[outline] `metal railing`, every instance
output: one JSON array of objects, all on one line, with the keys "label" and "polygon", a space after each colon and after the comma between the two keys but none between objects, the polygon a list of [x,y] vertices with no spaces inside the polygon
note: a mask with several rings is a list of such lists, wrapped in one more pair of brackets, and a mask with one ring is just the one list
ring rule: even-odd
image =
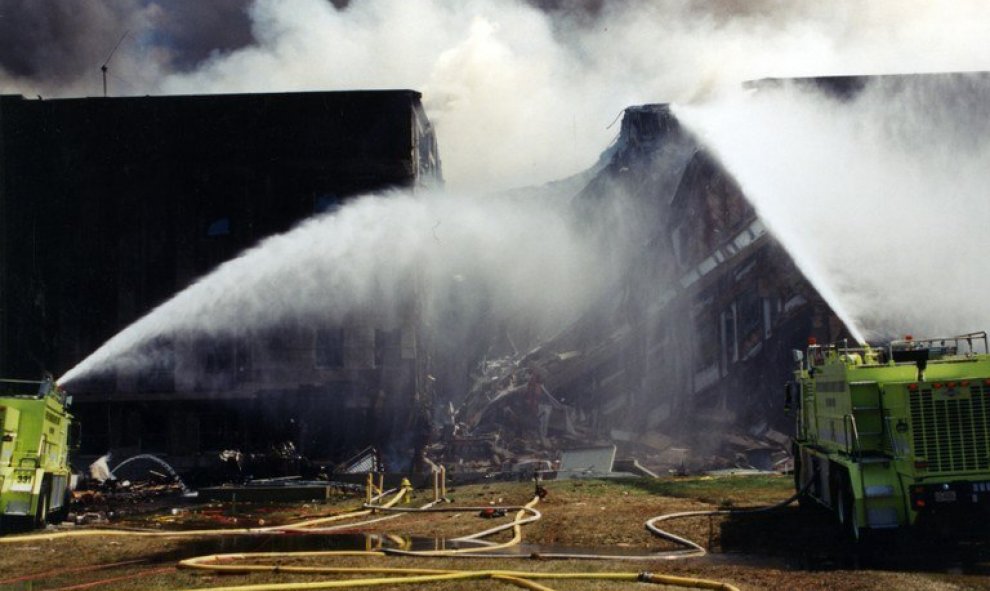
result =
[{"label": "metal railing", "polygon": [[888,346],[889,359],[894,359],[894,351],[908,351],[918,349],[939,349],[951,355],[959,353],[962,344],[966,345],[968,355],[978,354],[974,346],[974,340],[977,344],[982,340],[982,354],[990,353],[988,346],[988,336],[986,331],[980,331],[956,336],[921,339],[908,338],[891,341]]},{"label": "metal railing", "polygon": [[[846,452],[855,455],[861,455],[862,453],[858,429],[855,416],[852,414],[847,414],[843,416],[844,441],[846,448]],[[852,449],[850,449],[850,432],[852,435],[852,443],[854,444]]]}]

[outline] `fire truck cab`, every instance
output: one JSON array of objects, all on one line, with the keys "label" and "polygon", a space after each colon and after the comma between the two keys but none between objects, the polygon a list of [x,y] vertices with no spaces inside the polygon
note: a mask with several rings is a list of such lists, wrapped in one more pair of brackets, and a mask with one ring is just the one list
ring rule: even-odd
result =
[{"label": "fire truck cab", "polygon": [[71,399],[51,378],[44,381],[12,380],[0,380],[0,508],[0,531],[25,527],[40,526],[66,511],[71,475],[68,460],[72,417],[67,410]]}]

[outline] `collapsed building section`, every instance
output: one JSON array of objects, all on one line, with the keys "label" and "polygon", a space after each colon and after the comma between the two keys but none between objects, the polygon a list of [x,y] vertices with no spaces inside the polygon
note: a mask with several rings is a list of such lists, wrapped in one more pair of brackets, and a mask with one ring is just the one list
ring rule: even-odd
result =
[{"label": "collapsed building section", "polygon": [[468,457],[468,467],[482,469],[510,458],[551,458],[554,450],[597,444],[619,446],[620,456],[632,456],[655,468],[747,465],[768,468],[784,456],[791,419],[784,414],[782,387],[790,376],[789,349],[802,347],[810,336],[828,343],[848,335],[845,327],[766,228],[731,176],[680,124],[667,105],[645,105],[626,109],[618,140],[607,155],[607,163],[574,201],[587,218],[612,216],[612,200],[623,199],[639,227],[624,226],[642,247],[606,298],[559,335],[525,354],[485,361],[453,420],[447,442],[434,450],[443,459]]},{"label": "collapsed building section", "polygon": [[[443,180],[435,136],[416,91],[381,91],[35,100],[14,96],[0,96],[0,376],[30,376],[69,369],[113,335],[196,279],[266,236],[281,232],[315,214],[334,210],[350,196],[391,188],[435,185]],[[230,448],[261,454],[290,442],[298,451],[317,458],[353,452],[358,439],[384,444],[416,423],[416,405],[424,396],[428,349],[412,308],[401,318],[387,321],[366,314],[335,325],[284,323],[250,339],[163,339],[155,343],[157,364],[147,371],[102,373],[74,383],[75,411],[84,425],[83,452],[99,456],[111,448],[124,456],[144,450],[174,457],[179,468],[202,461],[216,462],[216,451]]]}]

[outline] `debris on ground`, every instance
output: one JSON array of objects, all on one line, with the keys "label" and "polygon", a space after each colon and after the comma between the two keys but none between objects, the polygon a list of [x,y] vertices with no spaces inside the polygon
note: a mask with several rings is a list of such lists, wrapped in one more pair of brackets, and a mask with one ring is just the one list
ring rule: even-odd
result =
[{"label": "debris on ground", "polygon": [[[469,478],[478,475],[500,479],[527,479],[536,471],[554,478],[559,473],[608,475],[617,472],[641,476],[700,474],[712,470],[740,469],[785,472],[793,469],[789,435],[770,427],[764,422],[745,427],[729,423],[721,426],[717,438],[710,433],[678,433],[675,428],[652,427],[641,432],[605,428],[596,424],[601,418],[554,394],[554,388],[561,386],[583,371],[601,351],[584,352],[573,350],[555,353],[539,348],[525,354],[486,360],[477,367],[473,384],[459,407],[450,406],[447,426],[437,430],[440,437],[426,449],[426,463],[445,466],[454,477]],[[568,465],[565,459],[581,449],[614,449],[610,467]],[[609,410],[607,401],[603,401],[601,413],[607,414]]]}]

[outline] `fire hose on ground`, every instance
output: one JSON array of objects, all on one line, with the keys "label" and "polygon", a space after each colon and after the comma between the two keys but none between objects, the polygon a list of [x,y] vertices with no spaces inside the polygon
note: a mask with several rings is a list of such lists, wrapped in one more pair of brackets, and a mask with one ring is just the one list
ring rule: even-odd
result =
[{"label": "fire hose on ground", "polygon": [[[509,541],[455,549],[415,551],[388,548],[377,551],[345,551],[227,554],[204,556],[181,561],[178,566],[185,568],[229,572],[268,572],[322,574],[385,574],[389,577],[327,581],[311,583],[283,583],[214,588],[208,591],[253,591],[322,589],[393,584],[410,584],[459,580],[497,580],[529,589],[552,591],[549,587],[537,583],[532,579],[586,579],[646,582],[696,588],[735,590],[734,586],[719,581],[645,573],[550,573],[491,570],[420,569],[413,568],[292,566],[286,565],[228,564],[236,560],[332,557],[384,557],[390,555],[430,557],[451,557],[526,558],[521,554],[500,554],[496,552],[519,544],[522,539],[521,526],[539,520],[542,514],[534,508],[540,498],[536,497],[524,506],[499,508],[518,511],[511,522],[458,538],[452,541],[474,541],[511,528],[514,535]],[[322,533],[365,525],[411,513],[459,511],[474,511],[488,507],[434,507],[435,501],[416,509],[394,507],[410,490],[404,486],[387,502],[381,505],[366,503],[361,510],[279,526],[222,530],[194,530],[182,532],[107,529],[51,533],[0,539],[0,543],[97,535],[124,535],[168,537],[300,532]],[[656,523],[677,518],[771,511],[791,504],[804,490],[784,501],[762,508],[679,512],[650,518],[644,525],[652,534],[688,547],[686,551],[631,556],[541,553],[540,558],[576,558],[606,560],[648,560],[702,556],[708,552],[700,545],[659,528]],[[355,523],[329,527],[313,527],[327,523],[366,516],[378,512],[391,512],[391,514]],[[394,491],[381,491],[376,500]]]},{"label": "fire hose on ground", "polygon": [[[38,541],[47,541],[65,538],[112,536],[157,537],[169,538],[274,534],[303,530],[310,526],[370,515],[374,511],[371,507],[330,516],[311,519],[288,525],[251,528],[211,529],[176,531],[165,531],[141,529],[106,528],[64,531],[57,532],[0,537],[0,544],[9,544]],[[398,490],[383,491],[379,497],[392,492],[396,493],[389,501],[378,507],[384,509],[392,507],[407,495],[409,489],[402,488]],[[364,523],[349,523],[346,527],[353,527]]]},{"label": "fire hose on ground", "polygon": [[[511,528],[514,536],[506,542],[473,547],[434,551],[406,551],[394,549],[371,551],[290,552],[213,555],[183,560],[178,565],[183,568],[228,572],[268,572],[322,574],[374,574],[391,576],[366,579],[353,579],[304,583],[279,583],[215,588],[211,591],[251,591],[324,589],[401,584],[416,584],[458,580],[496,580],[538,591],[554,591],[550,587],[537,583],[534,579],[635,581],[686,587],[735,591],[735,587],[718,581],[645,573],[549,573],[497,570],[424,569],[385,567],[316,567],[281,565],[220,564],[225,561],[257,559],[368,557],[385,557],[390,554],[427,557],[487,556],[504,558],[513,556],[492,553],[519,544],[522,539],[521,526],[538,520],[543,516],[534,508],[540,497],[536,497],[524,506],[500,508],[518,511],[511,522],[455,539],[455,541],[474,541]],[[337,528],[317,528],[312,526],[389,511],[393,514],[342,526],[350,529],[407,513],[423,512],[476,511],[487,507],[433,507],[434,501],[417,509],[394,507],[410,490],[404,486],[387,502],[381,505],[365,504],[362,509],[332,516],[311,519],[284,526],[214,530],[192,530],[181,532],[112,529],[82,530],[0,538],[1,543],[47,540],[72,537],[107,536],[201,537],[205,536],[295,532],[323,532]],[[378,498],[395,491],[382,491]],[[599,559],[614,558],[602,554]]]},{"label": "fire hose on ground", "polygon": [[[512,522],[457,538],[452,541],[477,540],[511,528],[514,536],[506,542],[475,547],[427,551],[384,549],[377,551],[346,551],[228,554],[204,556],[180,561],[179,567],[230,573],[272,572],[283,573],[351,575],[357,574],[390,575],[385,577],[326,581],[307,583],[281,583],[218,587],[203,591],[289,591],[403,584],[418,584],[457,580],[496,580],[524,588],[539,591],[554,591],[550,587],[537,583],[534,579],[629,581],[728,591],[738,591],[736,587],[720,581],[649,573],[595,572],[561,573],[484,570],[430,569],[383,567],[338,567],[253,564],[230,564],[234,561],[249,560],[277,560],[292,558],[384,557],[390,555],[429,557],[465,557],[469,556],[505,558],[524,557],[524,555],[492,554],[498,550],[519,544],[522,538],[521,525],[541,519],[541,514],[534,507],[541,499],[537,496],[524,506],[500,508],[518,510]],[[416,509],[365,505],[376,510],[393,511],[397,514],[419,512],[476,511],[484,507],[425,507]],[[582,558],[608,559],[632,557],[607,555],[575,555]],[[540,554],[542,557],[555,558],[571,555]],[[653,559],[657,555],[645,555],[637,559]]]},{"label": "fire hose on ground", "polygon": [[[231,573],[274,572],[283,573],[352,575],[356,574],[391,575],[377,578],[337,580],[303,583],[281,583],[218,587],[200,591],[294,591],[388,585],[433,583],[456,580],[495,580],[536,591],[555,591],[537,582],[533,579],[600,580],[639,582],[728,591],[739,591],[736,587],[719,581],[648,573],[594,572],[561,573],[496,570],[425,569],[386,567],[340,567],[244,564],[229,564],[230,561],[253,559],[270,560],[297,558],[382,557],[393,555],[427,557],[460,557],[483,552],[489,557],[507,558],[516,556],[494,554],[490,552],[519,544],[522,538],[521,525],[540,519],[541,514],[532,507],[540,501],[538,496],[518,510],[512,522],[456,539],[458,541],[475,540],[511,528],[514,536],[509,540],[500,544],[446,550],[416,551],[388,549],[380,551],[344,551],[229,554],[203,556],[181,561],[179,567]],[[399,512],[475,511],[480,507],[390,509]]]},{"label": "fire hose on ground", "polygon": [[688,539],[671,533],[657,527],[656,523],[680,518],[736,514],[754,514],[772,511],[788,506],[800,498],[809,490],[815,480],[813,476],[801,489],[785,500],[763,507],[679,512],[657,516],[650,519],[645,522],[646,529],[655,535],[686,547],[687,551],[685,557],[695,557],[707,555],[707,549]]},{"label": "fire hose on ground", "polygon": [[384,552],[331,551],[316,553],[278,553],[268,556],[254,554],[242,555],[205,556],[182,561],[180,567],[213,571],[238,573],[259,572],[314,574],[372,574],[392,576],[362,579],[352,579],[298,583],[275,583],[207,588],[198,591],[293,591],[390,585],[432,583],[455,580],[500,580],[520,587],[542,591],[553,591],[552,588],[536,583],[534,579],[623,581],[639,582],[728,591],[739,591],[736,587],[726,583],[703,579],[646,573],[600,572],[534,572],[503,570],[477,570],[431,569],[385,567],[338,567],[274,565],[224,565],[217,562],[242,557],[252,557],[283,558],[288,554],[300,557],[316,556],[321,557],[386,557]]}]

